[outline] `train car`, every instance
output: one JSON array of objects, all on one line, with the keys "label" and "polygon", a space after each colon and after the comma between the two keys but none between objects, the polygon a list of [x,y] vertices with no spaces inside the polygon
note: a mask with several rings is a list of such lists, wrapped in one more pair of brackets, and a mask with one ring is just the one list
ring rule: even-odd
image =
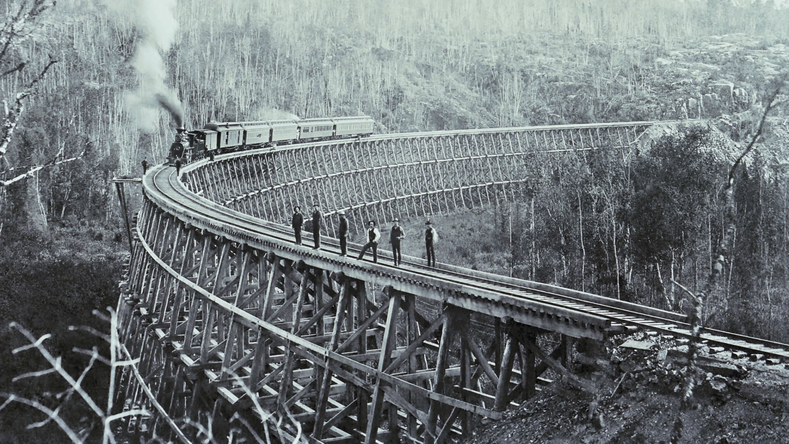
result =
[{"label": "train car", "polygon": [[298,125],[295,121],[281,120],[269,122],[271,133],[270,140],[272,144],[285,143],[291,143],[299,138],[299,130]]},{"label": "train car", "polygon": [[271,143],[271,125],[267,122],[242,122],[240,124],[244,131],[244,140],[243,144],[247,146],[254,145],[263,145]]},{"label": "train car", "polygon": [[202,129],[187,132],[188,146],[182,151],[172,144],[167,160],[179,158],[186,162],[209,157],[213,159],[214,155],[256,147],[263,147],[294,143],[300,140],[314,140],[368,136],[373,133],[374,121],[368,116],[305,119],[300,121],[288,120],[237,122],[210,122]]},{"label": "train car", "polygon": [[299,140],[307,140],[319,138],[326,138],[334,136],[334,122],[330,119],[318,118],[316,119],[305,119],[297,122],[299,129]]},{"label": "train car", "polygon": [[355,116],[353,117],[347,117],[333,118],[332,120],[335,126],[335,137],[368,136],[373,133],[374,121],[370,116]]},{"label": "train car", "polygon": [[240,148],[244,143],[244,129],[240,124],[233,122],[223,123],[209,122],[204,128],[218,132],[218,139],[217,152],[221,153],[234,151]]}]

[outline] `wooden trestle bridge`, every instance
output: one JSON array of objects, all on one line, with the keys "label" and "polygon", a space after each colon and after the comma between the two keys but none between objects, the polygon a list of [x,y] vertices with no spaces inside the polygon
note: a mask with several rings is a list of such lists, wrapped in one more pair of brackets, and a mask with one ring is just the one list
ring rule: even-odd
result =
[{"label": "wooden trestle bridge", "polygon": [[[321,250],[294,245],[288,223],[293,206],[320,203],[326,214],[324,233],[334,236],[338,211],[345,210],[353,227],[361,228],[367,220],[387,221],[489,204],[516,197],[535,168],[549,156],[595,149],[629,149],[655,122],[617,124],[540,127],[394,135],[285,146],[225,155],[184,166],[178,178],[174,167],[153,167],[143,178],[144,204],[136,220],[130,266],[119,304],[120,336],[131,358],[141,358],[136,370],[124,372],[116,406],[147,409],[151,415],[132,417],[126,425],[130,429],[176,441],[228,440],[241,434],[252,442],[276,430],[282,439],[318,442],[447,442],[469,431],[480,417],[500,418],[510,404],[534,395],[547,368],[581,386],[590,385],[570,372],[573,344],[576,339],[602,340],[610,335],[638,328],[657,329],[688,337],[684,316],[581,292],[439,264],[427,269],[422,260],[408,257],[400,268],[339,256],[336,239],[326,239]],[[784,347],[748,342],[723,333],[707,332],[704,339],[787,358]],[[559,344],[544,351],[535,338],[548,331],[562,335]],[[491,326],[486,332],[468,328],[471,322]]]}]

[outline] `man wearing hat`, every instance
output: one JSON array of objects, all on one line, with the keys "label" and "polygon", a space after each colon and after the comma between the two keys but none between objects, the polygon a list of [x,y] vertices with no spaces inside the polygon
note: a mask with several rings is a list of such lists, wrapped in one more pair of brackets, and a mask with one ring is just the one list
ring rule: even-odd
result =
[{"label": "man wearing hat", "polygon": [[312,221],[312,228],[314,241],[314,245],[313,249],[320,249],[320,231],[323,217],[319,204],[315,203],[313,206]]},{"label": "man wearing hat", "polygon": [[393,222],[394,224],[391,230],[390,237],[390,242],[392,246],[392,250],[394,263],[394,266],[397,266],[402,263],[401,248],[401,241],[405,236],[404,230],[399,224],[399,219],[395,218]]},{"label": "man wearing hat", "polygon": [[347,238],[349,226],[345,211],[340,209],[339,213],[339,239],[341,252],[340,256],[347,256]]},{"label": "man wearing hat", "polygon": [[368,249],[372,247],[373,255],[373,262],[377,264],[377,247],[380,240],[381,235],[379,231],[376,227],[376,223],[373,221],[369,221],[368,226],[369,227],[366,233],[366,237],[368,242],[364,245],[358,257],[361,260]]},{"label": "man wearing hat", "polygon": [[436,267],[436,262],[434,248],[435,243],[438,241],[438,236],[437,231],[433,228],[430,220],[427,220],[426,225],[427,227],[425,231],[425,241],[427,257],[428,267]]},{"label": "man wearing hat", "polygon": [[304,222],[303,214],[301,212],[300,206],[294,206],[294,212],[292,218],[291,224],[293,228],[295,236],[295,242],[297,246],[302,244],[301,236],[302,226]]}]

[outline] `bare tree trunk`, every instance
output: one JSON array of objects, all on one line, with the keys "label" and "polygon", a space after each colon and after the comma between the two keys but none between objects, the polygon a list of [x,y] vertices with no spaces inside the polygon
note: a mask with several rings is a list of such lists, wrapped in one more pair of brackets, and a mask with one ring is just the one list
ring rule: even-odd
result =
[{"label": "bare tree trunk", "polygon": [[612,237],[614,253],[615,264],[616,282],[616,291],[617,299],[621,299],[620,282],[620,266],[619,261],[617,243],[616,228],[616,219],[612,216],[612,222],[613,230]]},{"label": "bare tree trunk", "polygon": [[36,173],[31,180],[27,182],[25,204],[25,217],[29,228],[36,232],[45,233],[47,229],[46,213],[43,208],[40,197],[39,177]]},{"label": "bare tree trunk", "polygon": [[[581,291],[585,291],[585,265],[586,253],[583,234],[584,234],[583,223],[582,203],[580,190],[577,191],[579,210],[579,233],[581,248],[582,255],[581,260]],[[618,278],[617,274],[617,286],[619,286]],[[618,295],[618,289],[617,292]]]},{"label": "bare tree trunk", "polygon": [[531,213],[530,225],[531,239],[531,275],[530,279],[535,281],[536,275],[536,245],[535,222],[535,197],[532,195],[530,207]]}]

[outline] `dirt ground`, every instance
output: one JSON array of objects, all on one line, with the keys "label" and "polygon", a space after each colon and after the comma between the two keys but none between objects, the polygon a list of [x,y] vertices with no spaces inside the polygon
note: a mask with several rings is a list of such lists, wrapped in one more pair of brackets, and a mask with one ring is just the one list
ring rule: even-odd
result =
[{"label": "dirt ground", "polygon": [[576,374],[595,383],[596,394],[580,391],[560,379],[545,387],[534,397],[508,412],[504,420],[483,422],[464,443],[469,444],[560,443],[670,443],[674,434],[682,436],[675,442],[728,444],[739,443],[789,443],[789,370],[787,364],[744,356],[703,346],[699,355],[693,407],[681,409],[682,384],[688,372],[686,353],[687,345],[675,340],[640,334],[618,339],[592,357],[577,353]]}]

